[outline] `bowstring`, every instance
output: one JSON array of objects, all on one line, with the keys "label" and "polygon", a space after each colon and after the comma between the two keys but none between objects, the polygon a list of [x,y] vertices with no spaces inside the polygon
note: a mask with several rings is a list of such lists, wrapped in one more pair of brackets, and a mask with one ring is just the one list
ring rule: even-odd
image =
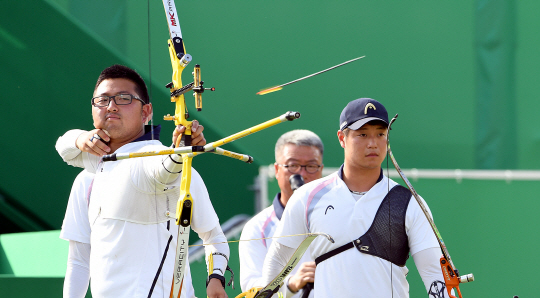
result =
[{"label": "bowstring", "polygon": [[[148,60],[148,82],[147,87],[148,89],[149,103],[152,103],[152,83],[151,52],[151,44],[150,9],[150,0],[147,0],[147,38]],[[155,140],[154,135],[154,114],[152,108],[152,112],[150,116],[150,121],[151,141]],[[157,193],[157,183],[154,183],[154,191],[155,213],[156,219],[158,218]],[[159,233],[160,227],[160,223],[156,223],[156,231],[158,251],[162,251]],[[164,284],[164,270],[162,267],[162,271],[160,275],[161,286],[163,290],[162,293],[162,297],[165,298],[166,292]],[[169,204],[167,200],[167,209]]]},{"label": "bowstring", "polygon": [[[148,30],[147,34],[148,54],[148,69],[149,83],[147,87],[148,88],[149,98],[149,103],[153,102],[150,100],[152,92],[152,81],[151,60],[151,48],[150,44],[151,38],[150,17],[150,0],[147,0],[147,24]],[[152,140],[154,140],[154,125],[153,114],[153,110],[152,108],[152,113],[150,117],[151,137]]]},{"label": "bowstring", "polygon": [[[390,123],[388,127],[387,134],[386,158],[387,176],[387,194],[389,194],[390,186],[389,188],[390,183],[389,166],[389,145]],[[388,224],[390,235],[390,250],[392,247],[392,239],[391,218],[391,203],[392,201],[390,197],[389,199],[388,220]],[[389,262],[391,270],[390,269],[391,285],[391,297],[393,298],[393,266],[392,262]]]},{"label": "bowstring", "polygon": [[258,238],[248,239],[230,240],[222,242],[212,243],[208,243],[198,244],[188,245],[188,247],[192,247],[203,246],[220,244],[233,243],[245,241],[252,241],[269,239],[276,238],[280,238],[291,237],[307,235],[314,234],[312,233],[300,233],[302,234],[297,234],[278,236],[268,237]]}]

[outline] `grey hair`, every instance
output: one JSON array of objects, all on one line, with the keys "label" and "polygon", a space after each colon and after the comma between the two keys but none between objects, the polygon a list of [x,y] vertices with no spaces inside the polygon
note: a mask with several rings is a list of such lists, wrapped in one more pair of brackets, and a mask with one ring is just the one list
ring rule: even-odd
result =
[{"label": "grey hair", "polygon": [[297,129],[298,130],[293,130],[286,133],[281,136],[276,143],[275,148],[275,158],[277,162],[279,155],[281,155],[283,148],[286,144],[292,144],[298,146],[313,146],[317,148],[320,152],[322,158],[324,150],[324,146],[321,140],[318,135],[309,130]]}]

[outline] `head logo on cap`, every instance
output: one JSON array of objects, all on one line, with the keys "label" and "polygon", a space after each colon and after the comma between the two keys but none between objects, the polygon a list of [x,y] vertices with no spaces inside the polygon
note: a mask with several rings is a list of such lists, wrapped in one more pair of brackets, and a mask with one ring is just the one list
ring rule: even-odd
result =
[{"label": "head logo on cap", "polygon": [[364,113],[365,114],[367,115],[368,111],[368,107],[369,109],[370,107],[374,109],[375,111],[376,109],[376,108],[374,104],[370,103],[369,103],[365,106]]},{"label": "head logo on cap", "polygon": [[385,107],[379,102],[373,99],[369,98],[361,98],[349,102],[342,112],[340,116],[340,130],[342,131],[347,128],[353,130],[357,130],[365,124],[371,121],[378,120],[382,121],[388,125],[388,115]]}]

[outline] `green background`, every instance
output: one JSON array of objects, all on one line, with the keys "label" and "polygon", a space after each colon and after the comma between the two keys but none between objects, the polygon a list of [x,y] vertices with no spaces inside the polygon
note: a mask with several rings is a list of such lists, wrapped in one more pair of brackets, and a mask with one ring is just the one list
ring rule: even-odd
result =
[{"label": "green background", "polygon": [[[216,87],[216,92],[203,94],[203,112],[194,112],[192,100],[187,96],[192,116],[204,123],[206,140],[213,141],[275,117],[289,110],[301,111],[302,116],[299,120],[274,127],[226,146],[227,149],[253,155],[256,163],[249,165],[215,155],[204,155],[194,160],[194,166],[205,180],[215,208],[222,222],[237,214],[254,212],[253,180],[260,166],[272,163],[274,143],[283,132],[298,128],[310,129],[320,135],[326,146],[324,162],[327,167],[338,167],[344,158],[336,137],[339,114],[348,101],[361,97],[371,97],[383,102],[391,115],[400,114],[392,129],[392,149],[402,168],[439,169],[540,169],[540,160],[536,156],[540,142],[540,125],[537,119],[540,65],[537,11],[540,7],[538,1],[363,1],[176,1],[187,52],[194,56],[183,81],[189,83],[191,66],[200,63],[206,87]],[[9,270],[22,265],[48,272],[50,265],[29,265],[27,251],[11,248],[29,246],[39,249],[33,234],[6,245],[7,233],[56,230],[60,228],[72,182],[79,170],[65,165],[54,150],[56,138],[71,128],[91,129],[90,97],[99,72],[114,63],[124,64],[138,70],[148,82],[154,107],[154,123],[163,125],[162,141],[168,145],[173,125],[161,119],[174,108],[163,86],[171,80],[171,68],[166,43],[168,32],[161,1],[5,0],[0,11],[0,82],[5,131],[0,139],[0,203],[1,261],[0,296],[15,297],[26,289],[18,285],[17,273]],[[469,181],[420,180],[414,184],[430,206],[455,262],[462,273],[474,272],[478,280],[461,288],[467,297],[508,297],[515,294],[533,296],[533,288],[526,283],[539,275],[527,262],[539,242],[528,233],[537,230],[537,182]],[[284,83],[362,55],[364,59],[264,96],[254,95],[260,89]],[[410,273],[411,297],[425,296],[417,274]],[[43,293],[58,297],[58,292],[44,288]],[[66,263],[58,261],[56,271],[63,271]],[[198,297],[203,296],[196,283]]]}]

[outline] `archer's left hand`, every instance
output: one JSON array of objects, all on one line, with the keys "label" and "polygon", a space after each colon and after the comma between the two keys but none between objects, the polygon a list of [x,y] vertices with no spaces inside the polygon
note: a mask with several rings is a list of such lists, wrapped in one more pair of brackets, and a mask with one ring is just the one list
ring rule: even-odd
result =
[{"label": "archer's left hand", "polygon": [[207,294],[208,298],[228,298],[228,297],[222,285],[220,280],[215,278],[211,278],[209,282],[207,288]]},{"label": "archer's left hand", "polygon": [[[192,142],[191,140],[193,146],[202,146],[206,145],[206,141],[203,134],[204,126],[200,125],[198,121],[193,119],[191,131],[193,133],[191,134]],[[182,125],[178,125],[173,132],[173,135],[172,140],[173,144],[176,144],[176,141],[181,134],[185,131],[185,127]]]}]

